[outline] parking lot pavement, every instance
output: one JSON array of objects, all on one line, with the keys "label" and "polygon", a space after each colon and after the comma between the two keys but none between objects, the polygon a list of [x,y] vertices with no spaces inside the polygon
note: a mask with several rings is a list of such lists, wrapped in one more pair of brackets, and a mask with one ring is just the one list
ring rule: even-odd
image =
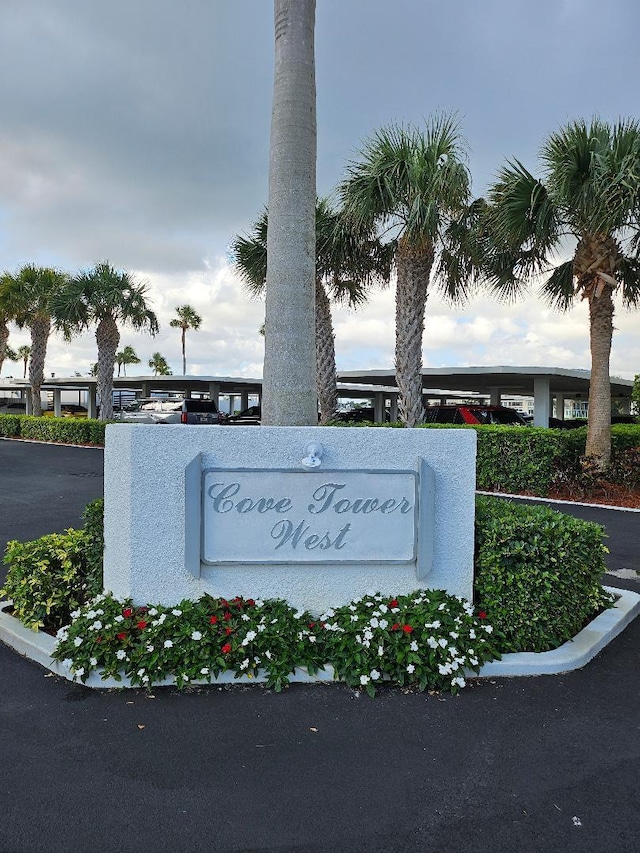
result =
[{"label": "parking lot pavement", "polygon": [[[64,681],[0,645],[0,851],[8,853],[66,853],[89,850],[101,853],[206,851],[216,853],[441,853],[490,850],[494,853],[537,853],[545,849],[567,853],[636,853],[640,848],[640,729],[637,698],[640,694],[640,622],[639,618],[583,669],[565,675],[476,681],[455,697],[384,688],[375,700],[341,685],[295,685],[278,695],[260,686],[153,691],[96,691]],[[73,524],[86,502],[100,493],[101,452],[0,442],[0,472],[9,469],[14,496],[0,495],[0,536],[26,538]],[[637,515],[626,514],[627,524],[637,525]]]}]

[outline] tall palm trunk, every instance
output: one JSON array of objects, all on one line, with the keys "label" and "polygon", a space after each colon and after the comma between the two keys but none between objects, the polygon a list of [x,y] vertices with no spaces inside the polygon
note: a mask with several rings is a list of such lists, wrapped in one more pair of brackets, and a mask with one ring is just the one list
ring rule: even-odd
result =
[{"label": "tall palm trunk", "polygon": [[182,353],[183,371],[183,375],[186,375],[186,330],[183,326],[182,331]]},{"label": "tall palm trunk", "polygon": [[609,366],[613,332],[613,323],[614,307],[611,288],[605,285],[600,295],[592,294],[589,299],[591,368],[589,392],[588,424],[586,448],[585,455],[597,461],[597,467],[603,470],[609,465],[611,457],[611,391]]},{"label": "tall palm trunk", "polygon": [[424,413],[422,398],[422,344],[429,279],[434,259],[434,247],[430,241],[423,241],[419,246],[403,237],[399,243],[396,258],[397,275],[396,298],[396,334],[395,363],[399,416],[406,427],[412,427],[423,421]]},{"label": "tall palm trunk", "polygon": [[325,289],[321,281],[317,280],[315,291],[315,321],[317,377],[317,393],[320,412],[320,422],[323,426],[335,418],[337,410],[338,399],[334,336],[330,303]]},{"label": "tall palm trunk", "polygon": [[31,347],[29,367],[29,382],[31,387],[32,401],[32,409],[34,416],[42,416],[41,389],[44,379],[44,372],[46,353],[51,324],[50,317],[45,317],[37,317],[30,323],[31,337]]},{"label": "tall palm trunk", "polygon": [[6,356],[6,348],[10,333],[6,322],[0,321],[0,373]]},{"label": "tall palm trunk", "polygon": [[120,334],[115,319],[111,317],[105,317],[100,320],[96,330],[96,339],[98,352],[97,375],[97,391],[100,401],[100,420],[105,421],[113,418],[113,374],[116,354],[120,340]]},{"label": "tall palm trunk", "polygon": [[314,39],[315,0],[275,0],[275,66],[270,151],[267,252],[266,324],[262,414],[262,423],[269,425],[317,425],[316,362],[314,349],[315,305],[316,114]]}]

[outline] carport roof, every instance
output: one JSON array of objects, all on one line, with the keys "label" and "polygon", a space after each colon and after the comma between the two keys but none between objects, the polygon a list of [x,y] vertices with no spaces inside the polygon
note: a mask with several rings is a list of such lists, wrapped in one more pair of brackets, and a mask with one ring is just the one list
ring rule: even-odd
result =
[{"label": "carport roof", "polygon": [[[539,366],[476,366],[463,367],[422,368],[423,390],[440,389],[444,391],[490,394],[492,389],[499,389],[502,394],[534,396],[534,384],[536,379],[548,379],[550,392],[570,395],[588,396],[591,371]],[[395,386],[395,371],[391,369],[358,371],[340,371],[337,378],[342,382]],[[614,396],[630,397],[633,381],[615,377],[611,377],[611,391]]]}]

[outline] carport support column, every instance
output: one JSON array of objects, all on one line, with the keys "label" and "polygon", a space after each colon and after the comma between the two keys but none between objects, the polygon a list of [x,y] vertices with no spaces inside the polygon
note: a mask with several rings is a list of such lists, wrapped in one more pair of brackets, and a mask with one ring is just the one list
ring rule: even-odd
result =
[{"label": "carport support column", "polygon": [[374,396],[374,423],[384,423],[384,403],[385,397],[384,392],[376,392]]},{"label": "carport support column", "polygon": [[25,411],[26,415],[33,415],[33,390],[30,388],[26,389],[25,406]]},{"label": "carport support column", "polygon": [[398,421],[398,395],[394,392],[390,397],[390,421],[393,423]]},{"label": "carport support column", "polygon": [[216,405],[219,409],[220,383],[210,382],[209,385],[209,394],[210,398]]},{"label": "carport support column", "polygon": [[555,400],[555,407],[556,417],[560,420],[564,420],[565,396],[566,395],[559,393],[554,394]]},{"label": "carport support column", "polygon": [[490,387],[490,405],[495,406],[501,406],[501,396],[502,392],[500,388],[496,387]]},{"label": "carport support column", "polygon": [[150,383],[147,381],[143,381],[141,384],[142,388],[141,389],[141,394],[142,398],[149,398],[150,396]]},{"label": "carport support column", "polygon": [[97,416],[97,395],[96,384],[91,384],[88,389],[87,402],[87,417],[94,420]]},{"label": "carport support column", "polygon": [[550,414],[550,382],[548,377],[543,376],[534,378],[534,426],[541,426],[548,427]]},{"label": "carport support column", "polygon": [[61,400],[61,389],[56,388],[53,390],[54,412],[54,417],[62,417]]},{"label": "carport support column", "polygon": [[241,400],[240,407],[241,411],[246,410],[249,406],[249,394],[247,390],[243,390],[240,395],[240,402]]}]

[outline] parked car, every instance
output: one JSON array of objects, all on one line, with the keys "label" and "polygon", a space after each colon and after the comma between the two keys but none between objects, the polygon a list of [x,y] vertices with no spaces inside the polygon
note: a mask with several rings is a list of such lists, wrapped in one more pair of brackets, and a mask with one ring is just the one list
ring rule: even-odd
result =
[{"label": "parked car", "polygon": [[202,424],[217,425],[225,422],[226,416],[219,411],[214,401],[199,399],[169,398],[144,398],[125,405],[121,412],[114,413],[114,419],[132,423],[155,424],[161,425],[172,424]]},{"label": "parked car", "polygon": [[522,415],[513,409],[507,407],[476,404],[463,405],[437,405],[425,407],[425,423],[472,424],[483,424],[517,426],[526,426],[526,421]]},{"label": "parked car", "polygon": [[11,401],[7,402],[5,401],[0,407],[0,414],[25,414],[26,406],[24,401]]},{"label": "parked car", "polygon": [[261,421],[261,408],[258,404],[254,406],[251,406],[237,414],[228,416],[225,422],[225,425],[260,425]]},{"label": "parked car", "polygon": [[[358,407],[343,412],[339,412],[335,419],[340,422],[351,423],[375,422],[375,412],[373,407]],[[388,423],[390,420],[390,410],[384,409],[384,421]]]}]

